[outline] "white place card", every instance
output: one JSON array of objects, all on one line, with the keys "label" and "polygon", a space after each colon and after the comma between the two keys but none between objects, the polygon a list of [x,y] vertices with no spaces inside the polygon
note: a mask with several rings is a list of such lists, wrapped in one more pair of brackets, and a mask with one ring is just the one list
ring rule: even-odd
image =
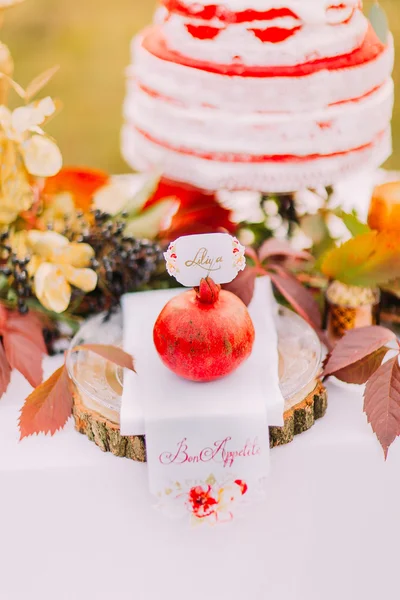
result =
[{"label": "white place card", "polygon": [[240,271],[244,270],[246,265],[245,249],[236,238],[224,233],[194,235],[181,237],[170,244],[165,256],[168,273],[184,286],[189,287],[198,286],[202,278],[211,277],[215,283],[221,284],[233,281]]}]

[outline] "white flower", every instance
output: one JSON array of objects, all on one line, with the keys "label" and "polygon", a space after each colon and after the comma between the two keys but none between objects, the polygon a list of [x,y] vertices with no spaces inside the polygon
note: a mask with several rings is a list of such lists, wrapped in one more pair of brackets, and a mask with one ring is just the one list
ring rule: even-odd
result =
[{"label": "white flower", "polygon": [[49,177],[58,173],[62,165],[62,155],[55,142],[47,137],[39,126],[56,111],[56,107],[51,97],[46,97],[41,101],[17,108],[12,113],[6,106],[0,106],[0,127],[3,131],[5,136],[10,142],[14,142],[22,156],[26,169],[29,174],[40,177]]},{"label": "white flower", "polygon": [[51,116],[56,111],[56,106],[51,98],[47,97],[40,101],[29,105],[16,108],[12,113],[6,106],[0,106],[0,125],[4,131],[7,138],[14,141],[21,143],[26,139],[28,133],[43,133],[38,126],[44,123],[47,117]]},{"label": "white flower", "polygon": [[73,286],[87,293],[94,290],[97,284],[97,274],[89,267],[94,254],[93,248],[89,244],[71,242],[65,237],[53,231],[30,230],[19,232],[12,237],[12,247],[19,257],[31,256],[28,266],[29,275],[34,277],[35,294],[42,305],[49,310],[58,313],[64,312],[69,307]]},{"label": "white flower", "polygon": [[232,211],[232,217],[233,221],[238,223],[243,222],[252,222],[256,223],[261,222],[264,218],[263,212],[260,206],[261,194],[257,192],[241,191],[221,191],[216,194],[216,198],[220,205],[227,209]]},{"label": "white flower", "polygon": [[21,150],[27,171],[32,175],[42,177],[48,177],[56,175],[62,167],[62,155],[57,145],[50,138],[36,134],[22,144]]},{"label": "white flower", "polygon": [[37,131],[37,127],[42,124],[45,120],[55,112],[56,108],[54,102],[50,97],[46,97],[39,102],[15,109],[11,116],[11,126],[16,133],[22,134],[28,131]]}]

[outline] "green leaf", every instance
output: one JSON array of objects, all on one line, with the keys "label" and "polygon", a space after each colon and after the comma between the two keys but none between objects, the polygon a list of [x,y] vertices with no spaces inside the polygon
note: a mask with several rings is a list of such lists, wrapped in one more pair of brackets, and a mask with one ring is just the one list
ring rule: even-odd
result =
[{"label": "green leaf", "polygon": [[368,225],[359,220],[359,219],[355,213],[347,213],[341,209],[337,209],[335,212],[335,215],[340,218],[353,237],[364,234],[365,233],[369,233],[371,230]]},{"label": "green leaf", "polygon": [[321,268],[324,275],[331,279],[337,280],[348,285],[367,287],[375,287],[400,277],[400,253],[399,234],[395,232],[379,232],[373,231],[356,237],[329,252],[324,258]]},{"label": "green leaf", "polygon": [[161,175],[157,170],[149,176],[144,184],[134,197],[127,201],[123,211],[127,213],[131,216],[136,215],[141,211],[146,203],[153,195],[157,189],[160,179]]},{"label": "green leaf", "polygon": [[[336,240],[331,235],[323,214],[320,212],[313,215],[306,215],[302,218],[300,223],[301,229],[305,235],[311,239],[313,243],[312,253],[316,260],[318,261],[326,252],[335,246]],[[317,261],[316,268],[319,269],[319,265]]]},{"label": "green leaf", "polygon": [[4,274],[0,274],[0,294],[5,293],[3,292],[7,290],[9,284],[8,281],[8,276],[7,278]]},{"label": "green leaf", "polygon": [[372,6],[369,13],[369,19],[374,30],[376,34],[382,43],[386,44],[388,40],[389,30],[388,20],[387,16],[385,12],[378,2],[375,2]]},{"label": "green leaf", "polygon": [[7,293],[7,301],[9,301],[11,303],[16,303],[17,299],[17,295],[14,289],[10,288]]},{"label": "green leaf", "polygon": [[164,200],[166,201],[159,202],[146,210],[142,213],[128,222],[125,231],[125,235],[143,239],[154,239],[159,234],[161,230],[165,229],[164,222],[167,221],[177,203],[176,200]]}]

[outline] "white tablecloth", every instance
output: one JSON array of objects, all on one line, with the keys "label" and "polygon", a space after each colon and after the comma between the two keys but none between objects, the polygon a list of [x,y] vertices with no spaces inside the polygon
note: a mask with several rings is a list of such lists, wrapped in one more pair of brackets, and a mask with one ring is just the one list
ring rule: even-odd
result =
[{"label": "white tablecloth", "polygon": [[[400,530],[400,442],[395,444],[385,465],[382,452],[363,415],[361,392],[331,385],[329,410],[326,417],[288,446],[273,450],[269,498],[242,520],[218,528],[200,527],[192,530],[185,522],[173,522],[153,510],[147,489],[146,466],[104,454],[92,443],[74,431],[72,422],[53,438],[41,436],[18,442],[17,415],[30,386],[16,374],[9,391],[0,403],[0,600],[108,600],[118,598],[141,600],[248,600],[373,600],[386,597],[397,598]],[[58,365],[59,359],[47,359],[47,373]]]}]

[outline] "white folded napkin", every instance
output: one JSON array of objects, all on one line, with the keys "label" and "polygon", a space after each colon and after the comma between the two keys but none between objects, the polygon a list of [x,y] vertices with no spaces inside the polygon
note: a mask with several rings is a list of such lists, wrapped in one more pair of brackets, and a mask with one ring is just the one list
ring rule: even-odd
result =
[{"label": "white folded napkin", "polygon": [[173,296],[182,293],[182,289],[144,292],[125,295],[122,300],[123,320],[123,348],[134,356],[137,373],[125,372],[121,412],[121,434],[126,435],[145,435],[147,419],[195,419],[206,414],[213,417],[245,415],[266,407],[268,425],[283,426],[284,400],[279,387],[278,366],[278,341],[274,318],[277,309],[269,277],[257,278],[255,295],[249,307],[256,333],[253,351],[249,359],[227,378],[207,383],[194,383],[178,377],[164,366],[156,351],[153,341],[153,328],[156,320],[163,307]]}]

